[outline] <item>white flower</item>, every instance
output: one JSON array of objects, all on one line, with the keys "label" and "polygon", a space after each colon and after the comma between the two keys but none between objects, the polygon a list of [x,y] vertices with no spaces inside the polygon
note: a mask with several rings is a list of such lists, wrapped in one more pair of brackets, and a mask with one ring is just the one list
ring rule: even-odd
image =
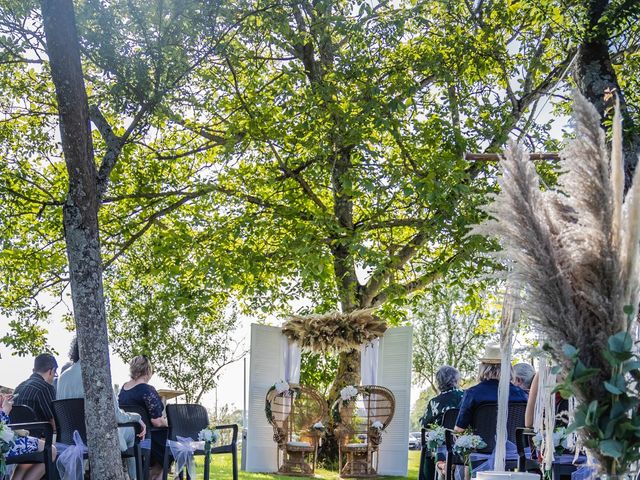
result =
[{"label": "white flower", "polygon": [[316,430],[324,430],[325,428],[322,422],[318,422],[314,424],[312,428]]},{"label": "white flower", "polygon": [[383,429],[383,425],[382,422],[378,421],[376,421],[372,423],[371,428],[378,430],[382,430]]},{"label": "white flower", "polygon": [[351,385],[345,387],[340,391],[341,399],[344,401],[349,401],[353,398],[357,396],[358,392],[357,388]]},{"label": "white flower", "polygon": [[0,440],[4,442],[5,443],[9,443],[13,442],[14,438],[14,432],[3,424],[0,428]]},{"label": "white flower", "polygon": [[457,454],[463,456],[468,455],[471,451],[476,449],[485,447],[487,445],[479,435],[467,434],[458,436],[453,447],[453,451]]},{"label": "white flower", "polygon": [[282,381],[275,383],[275,389],[278,394],[288,391],[290,388],[289,384],[285,381]]},{"label": "white flower", "polygon": [[198,435],[198,439],[201,441],[216,443],[219,439],[220,438],[219,434],[215,429],[207,428],[202,430],[201,430]]},{"label": "white flower", "polygon": [[[553,431],[553,445],[555,450],[561,447],[567,449],[567,437],[566,430],[563,426],[558,428]],[[538,431],[533,438],[533,443],[536,448],[540,448],[542,443],[543,437],[542,431]]]},{"label": "white flower", "polygon": [[425,439],[430,448],[436,448],[445,444],[445,428],[442,426],[433,426],[433,428],[426,431]]}]

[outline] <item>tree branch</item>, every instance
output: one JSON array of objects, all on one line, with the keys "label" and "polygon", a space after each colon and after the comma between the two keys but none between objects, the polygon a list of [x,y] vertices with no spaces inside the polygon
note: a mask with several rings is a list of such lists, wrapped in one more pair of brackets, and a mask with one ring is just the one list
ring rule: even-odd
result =
[{"label": "tree branch", "polygon": [[368,306],[378,306],[384,303],[391,295],[408,295],[421,289],[439,279],[444,275],[450,266],[466,254],[464,248],[451,256],[435,269],[413,280],[403,284],[399,284],[390,285],[381,291],[379,294],[372,298]]},{"label": "tree branch", "polygon": [[96,125],[107,146],[107,150],[101,162],[97,176],[97,191],[98,201],[101,202],[108,188],[109,178],[112,171],[124,146],[143,118],[156,102],[155,100],[151,100],[143,105],[138,111],[122,136],[115,135],[112,128],[98,107],[94,105],[90,107],[89,111],[92,122]]},{"label": "tree branch", "polygon": [[375,295],[379,292],[382,285],[390,278],[393,273],[401,268],[409,262],[418,252],[423,245],[428,241],[429,237],[426,232],[422,231],[412,237],[400,250],[397,255],[393,257],[383,266],[379,270],[373,274],[365,287],[360,300],[360,307],[365,308],[373,304]]}]

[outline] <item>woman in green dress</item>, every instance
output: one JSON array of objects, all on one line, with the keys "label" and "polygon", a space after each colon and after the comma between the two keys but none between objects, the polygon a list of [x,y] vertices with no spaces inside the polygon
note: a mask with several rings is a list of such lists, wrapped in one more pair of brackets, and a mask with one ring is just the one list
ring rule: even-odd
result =
[{"label": "woman in green dress", "polygon": [[[437,424],[441,424],[446,411],[459,408],[464,392],[463,390],[459,388],[460,374],[456,368],[449,366],[443,366],[436,372],[436,379],[437,387],[440,393],[429,401],[426,411],[420,420],[423,428],[429,428],[429,425]],[[432,456],[426,445],[422,445],[419,480],[435,480],[435,466],[437,459]]]}]

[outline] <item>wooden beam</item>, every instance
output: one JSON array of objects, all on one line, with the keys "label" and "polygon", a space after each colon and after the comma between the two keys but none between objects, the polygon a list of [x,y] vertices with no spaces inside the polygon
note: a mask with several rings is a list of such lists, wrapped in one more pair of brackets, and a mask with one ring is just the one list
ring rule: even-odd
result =
[{"label": "wooden beam", "polygon": [[[496,162],[500,160],[501,154],[495,153],[465,153],[465,159],[469,161],[477,161]],[[535,152],[533,153],[529,153],[529,156],[532,161],[555,161],[559,160],[559,153],[555,152]]]}]

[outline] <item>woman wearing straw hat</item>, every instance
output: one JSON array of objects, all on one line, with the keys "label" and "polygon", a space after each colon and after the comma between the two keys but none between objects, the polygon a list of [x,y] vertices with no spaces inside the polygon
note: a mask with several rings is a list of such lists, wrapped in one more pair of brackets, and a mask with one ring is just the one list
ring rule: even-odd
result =
[{"label": "woman wearing straw hat", "polygon": [[[480,361],[478,376],[479,383],[476,385],[466,390],[462,399],[458,416],[456,422],[455,430],[459,432],[464,431],[471,423],[473,416],[474,409],[478,406],[485,403],[497,403],[498,397],[498,386],[501,368],[501,351],[498,345],[489,344],[485,348],[484,354]],[[527,402],[528,397],[526,391],[510,383],[509,388],[509,402]],[[513,370],[511,376],[513,380]]]}]

